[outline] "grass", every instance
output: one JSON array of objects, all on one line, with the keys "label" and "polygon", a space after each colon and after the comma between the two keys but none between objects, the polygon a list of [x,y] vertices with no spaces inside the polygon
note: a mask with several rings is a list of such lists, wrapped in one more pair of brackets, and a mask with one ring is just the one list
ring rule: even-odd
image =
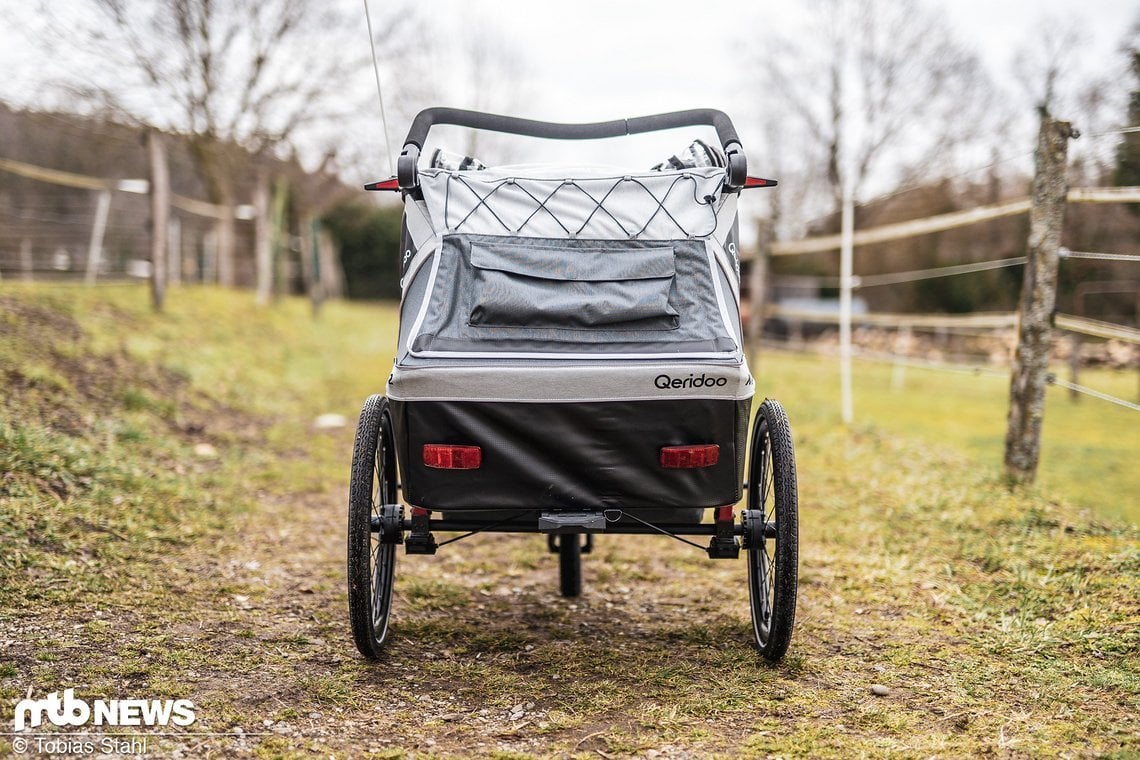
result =
[{"label": "grass", "polygon": [[[948,447],[968,454],[982,475],[1001,473],[1009,389],[1008,378],[990,374],[964,375],[911,367],[904,369],[899,388],[897,370],[888,364],[856,361],[853,373],[855,424],[898,435],[929,447]],[[1091,510],[1106,518],[1140,524],[1140,438],[1135,431],[1140,418],[1136,412],[1087,396],[1073,401],[1066,390],[1050,385],[1047,390],[1042,449],[1037,481],[1040,491],[1062,499],[1072,507]],[[785,400],[794,411],[793,425],[809,431],[839,426],[839,382],[837,361],[829,358],[778,352],[763,356],[757,363],[758,392]],[[1138,378],[1135,370],[1087,370],[1082,373],[1082,384],[1124,399],[1135,399]]]},{"label": "grass", "polygon": [[1127,417],[1102,416],[1098,402],[1050,398],[1041,484],[1010,491],[999,476],[1004,384],[908,369],[903,391],[889,391],[889,368],[858,364],[855,427],[838,425],[833,363],[809,357],[765,354],[756,367],[760,392],[784,401],[796,432],[802,511],[801,595],[792,650],[779,667],[761,664],[750,646],[743,562],[716,561],[665,539],[600,537],[584,564],[586,594],[572,601],[557,596],[557,561],[536,536],[480,535],[430,557],[399,555],[390,655],[368,664],[353,653],[344,601],[343,508],[353,430],[315,431],[311,421],[325,411],[353,417],[363,397],[384,387],[394,342],[393,307],[331,303],[315,322],[301,300],[258,309],[248,294],[194,288],[173,291],[168,314],[151,314],[142,288],[58,289],[3,284],[0,302],[0,543],[0,723],[18,698],[74,686],[84,698],[188,696],[200,707],[196,730],[227,735],[162,739],[151,754],[374,757],[719,756],[1130,756],[1140,749],[1140,531],[1100,508],[1099,488],[1117,496],[1137,493],[1134,467],[1098,470],[1100,458],[1136,455]]}]

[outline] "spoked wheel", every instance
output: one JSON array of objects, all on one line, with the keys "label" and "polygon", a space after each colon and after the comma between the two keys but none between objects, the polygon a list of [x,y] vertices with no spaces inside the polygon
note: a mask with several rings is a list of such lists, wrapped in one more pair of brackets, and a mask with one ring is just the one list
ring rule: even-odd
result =
[{"label": "spoked wheel", "polygon": [[560,534],[558,538],[558,542],[560,573],[560,592],[563,597],[578,597],[582,591],[581,558],[582,548],[580,534]]},{"label": "spoked wheel", "polygon": [[[388,629],[395,565],[396,545],[399,540],[396,462],[391,415],[386,397],[373,394],[365,403],[357,428],[352,464],[349,500],[347,562],[349,609],[355,643],[360,652],[369,659],[379,657]],[[380,532],[371,531],[374,517],[385,529]]]},{"label": "spoked wheel", "polygon": [[759,409],[753,428],[748,479],[747,508],[744,514],[744,544],[748,565],[750,605],[756,645],[767,660],[774,662],[782,658],[788,647],[793,629],[796,603],[798,567],[798,501],[793,442],[786,414],[778,402],[766,399]]}]

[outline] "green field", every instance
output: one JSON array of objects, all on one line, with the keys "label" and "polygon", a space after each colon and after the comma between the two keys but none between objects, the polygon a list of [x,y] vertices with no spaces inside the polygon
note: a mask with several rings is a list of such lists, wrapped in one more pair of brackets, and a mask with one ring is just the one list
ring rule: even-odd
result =
[{"label": "green field", "polygon": [[[1008,405],[1008,378],[988,373],[973,375],[907,366],[903,371],[900,389],[893,382],[895,370],[891,364],[857,360],[853,363],[854,429],[875,428],[928,446],[947,447],[970,455],[981,473],[995,475],[1001,472]],[[1068,391],[1052,385],[1047,390],[1044,431],[1037,483],[1042,492],[1062,499],[1073,507],[1091,510],[1110,519],[1122,519],[1140,525],[1140,413],[1087,395],[1073,402]],[[834,359],[772,350],[754,361],[759,394],[780,398],[793,411],[793,421],[807,431],[840,426],[838,362]],[[1135,401],[1138,383],[1137,370],[1085,370],[1080,384],[1120,398]],[[1067,369],[1056,368],[1058,377],[1067,377]]]},{"label": "green field", "polygon": [[[781,399],[793,420],[801,491],[800,598],[791,650],[777,667],[761,662],[752,647],[743,561],[709,561],[702,552],[663,538],[601,536],[583,563],[585,593],[574,600],[557,595],[557,562],[540,536],[478,535],[430,557],[398,555],[389,657],[366,663],[352,648],[345,595],[345,504],[355,416],[366,395],[383,390],[394,348],[394,305],[328,303],[317,320],[299,298],[259,309],[250,294],[203,287],[174,289],[165,314],[151,313],[143,287],[50,287],[0,283],[0,725],[9,726],[17,699],[73,688],[82,699],[188,698],[197,705],[197,723],[152,739],[148,757],[522,758],[1136,756],[1140,747],[1140,530],[1113,514],[1135,514],[1137,488],[1132,413],[1089,399],[1050,398],[1041,483],[1011,490],[999,475],[1005,381],[908,369],[902,391],[891,391],[890,366],[857,363],[856,425],[839,425],[835,361],[771,352],[755,359],[759,392]],[[1090,376],[1088,382],[1125,397],[1136,376]],[[344,429],[317,430],[313,419],[326,412],[348,416]],[[0,757],[14,751],[9,738],[0,737]]]}]

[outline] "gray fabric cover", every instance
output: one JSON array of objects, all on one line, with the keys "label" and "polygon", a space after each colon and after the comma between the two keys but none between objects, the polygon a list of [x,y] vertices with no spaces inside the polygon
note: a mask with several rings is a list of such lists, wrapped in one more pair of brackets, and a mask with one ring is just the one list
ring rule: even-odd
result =
[{"label": "gray fabric cover", "polygon": [[738,347],[725,328],[712,281],[713,275],[704,240],[622,241],[546,239],[521,240],[495,236],[454,234],[444,236],[432,273],[433,280],[421,323],[411,338],[411,352],[573,352],[649,354],[653,353],[734,352]]}]

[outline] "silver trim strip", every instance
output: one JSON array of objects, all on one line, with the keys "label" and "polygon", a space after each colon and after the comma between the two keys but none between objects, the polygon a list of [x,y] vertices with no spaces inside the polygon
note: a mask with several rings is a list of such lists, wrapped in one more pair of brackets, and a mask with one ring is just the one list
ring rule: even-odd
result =
[{"label": "silver trim strip", "polygon": [[[706,253],[709,260],[710,272],[723,324],[727,333],[736,345],[738,351],[743,351],[736,334],[740,326],[734,327],[730,318],[717,270],[718,266],[712,241],[706,241]],[[728,278],[731,282],[732,277]]]},{"label": "silver trim strip", "polygon": [[[746,364],[741,363],[729,366],[704,364],[632,365],[624,363],[603,365],[565,365],[556,367],[532,366],[395,367],[388,381],[387,394],[395,400],[443,400],[466,401],[546,402],[682,399],[718,399],[738,401],[753,397],[755,384]],[[700,386],[692,387],[693,380],[700,381]],[[709,388],[706,381],[718,383]]]},{"label": "silver trim strip", "polygon": [[[543,359],[556,360],[560,359],[579,360],[631,360],[636,359],[665,360],[669,359],[683,361],[692,359],[713,360],[731,359],[740,352],[658,353],[623,353],[619,354],[543,352],[521,353],[496,351],[478,352],[422,351],[411,351],[409,338],[409,354],[419,358],[496,359]],[[735,335],[730,335],[735,343]]]},{"label": "silver trim strip", "polygon": [[424,295],[419,312],[408,334],[406,345],[407,352],[412,355],[417,355],[412,349],[412,344],[415,338],[419,335],[419,331],[425,318],[435,285],[440,260],[442,256],[443,248],[439,245],[437,255],[433,259],[433,264],[428,283],[425,290]]}]

